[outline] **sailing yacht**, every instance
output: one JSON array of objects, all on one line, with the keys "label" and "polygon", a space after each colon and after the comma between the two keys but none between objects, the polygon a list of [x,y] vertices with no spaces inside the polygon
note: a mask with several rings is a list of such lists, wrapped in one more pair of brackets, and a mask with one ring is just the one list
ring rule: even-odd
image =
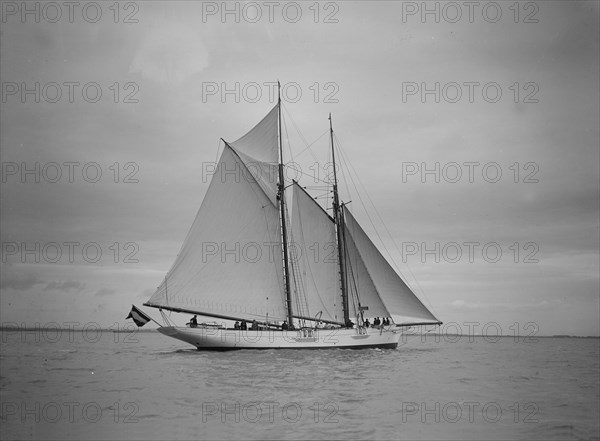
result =
[{"label": "sailing yacht", "polygon": [[[286,182],[284,178],[281,114],[281,98],[253,129],[233,143],[222,140],[224,146],[207,191],[194,221],[175,261],[157,290],[144,305],[159,309],[166,324],[158,328],[159,333],[183,341],[203,350],[295,348],[396,348],[403,331],[412,326],[442,324],[431,311],[424,305],[383,256],[339,197],[331,116],[329,125],[333,171],[331,216],[297,181]],[[165,310],[222,320],[222,325],[216,322],[196,324],[195,318],[185,326],[174,326]],[[368,326],[367,321],[376,317],[386,318],[378,326]],[[291,190],[291,203],[286,195]],[[291,220],[287,206],[291,205]],[[236,321],[234,326],[224,324]]]}]

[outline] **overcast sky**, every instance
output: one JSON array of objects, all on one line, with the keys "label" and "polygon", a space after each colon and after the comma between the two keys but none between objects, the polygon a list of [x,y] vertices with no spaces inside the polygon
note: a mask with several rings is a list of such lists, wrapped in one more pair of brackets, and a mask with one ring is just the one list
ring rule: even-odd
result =
[{"label": "overcast sky", "polygon": [[[431,13],[422,15],[422,2],[383,2],[277,3],[271,12],[265,3],[227,3],[233,13],[221,15],[222,2],[145,2],[121,3],[118,12],[111,1],[74,8],[27,2],[33,12],[23,15],[20,2],[2,2],[1,43],[1,225],[2,261],[1,322],[36,323],[96,322],[104,326],[123,323],[131,304],[142,305],[160,283],[175,257],[207,189],[202,164],[216,160],[220,137],[233,142],[259,121],[274,106],[269,84],[279,79],[284,87],[284,115],[294,158],[307,171],[314,160],[296,135],[292,117],[321,163],[327,162],[327,116],[332,111],[337,138],[390,232],[390,239],[372,208],[369,212],[388,250],[417,293],[444,323],[456,322],[465,333],[469,322],[497,324],[503,334],[531,333],[530,321],[538,326],[537,334],[599,335],[599,2],[498,2],[475,2],[471,10],[462,3],[426,3]],[[341,185],[343,196],[369,234],[374,231],[351,183]]]}]

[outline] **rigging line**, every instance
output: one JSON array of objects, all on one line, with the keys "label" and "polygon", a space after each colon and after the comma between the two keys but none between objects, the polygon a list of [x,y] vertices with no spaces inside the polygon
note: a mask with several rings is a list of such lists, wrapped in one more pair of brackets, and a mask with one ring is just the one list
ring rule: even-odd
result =
[{"label": "rigging line", "polygon": [[[308,195],[313,199],[325,197],[329,197],[330,190],[325,190],[321,188],[313,188],[313,189],[315,192],[315,196],[311,195]],[[316,191],[319,190],[318,192]]]},{"label": "rigging line", "polygon": [[[354,276],[353,267],[351,259],[348,250],[347,246],[345,251],[346,259],[346,265],[348,269],[349,267],[349,272],[350,280],[352,281],[352,285],[354,289],[352,297],[353,307],[354,305],[354,311],[356,311],[356,302],[360,303],[359,299],[358,298],[359,294],[358,293],[358,289],[356,285],[356,280]],[[356,296],[356,301],[355,299]]]},{"label": "rigging line", "polygon": [[[294,169],[295,172],[300,174],[304,176],[307,176],[314,180],[316,180],[325,184],[328,184],[328,182],[322,179],[317,177],[313,174],[306,173],[304,172],[300,169]],[[313,186],[312,188],[314,188]]]},{"label": "rigging line", "polygon": [[[361,187],[370,203],[393,242],[393,239],[390,233],[382,219],[377,209],[373,203],[364,185],[360,179],[360,177],[349,160],[342,151],[344,151],[338,147],[338,151],[340,151],[342,159],[349,173],[348,174],[363,208],[367,217],[375,232],[383,248],[386,252],[396,268],[400,275],[403,275],[393,257],[381,237],[371,217],[357,185],[352,176],[352,171],[353,171]],[[336,135],[336,142],[340,143]],[[414,275],[411,270],[411,274],[414,278]],[[393,244],[398,248],[394,241]]]},{"label": "rigging line", "polygon": [[[329,133],[329,130],[324,131],[316,140],[309,144],[303,134],[300,130],[293,117],[287,109],[287,107],[282,105],[283,110],[284,109],[302,141],[305,144],[306,148],[299,152],[296,156],[298,156],[308,150],[317,165],[317,171],[322,170],[326,176],[325,168],[320,166],[318,159],[311,147],[313,145],[321,139],[321,138]],[[300,174],[307,176],[309,176],[315,180],[331,185],[329,182],[316,176],[310,175],[307,173],[305,173],[300,170]],[[329,156],[329,163],[331,163],[331,156]],[[331,154],[328,148],[328,155],[331,155]],[[286,133],[290,134],[287,131],[287,125],[286,128]],[[288,143],[289,141],[289,135],[288,137]]]},{"label": "rigging line", "polygon": [[[291,143],[289,140],[289,134],[286,119],[283,119],[284,128],[285,130],[289,153],[293,163],[295,162],[293,156],[291,145]],[[310,176],[314,180],[326,183],[326,181],[321,179],[315,175],[306,173],[300,169],[294,168],[294,171],[304,176]],[[282,106],[286,111],[295,127],[303,142],[306,144],[308,144],[299,130],[290,114],[284,106]],[[305,150],[309,149],[312,156],[317,166],[319,163],[314,153],[310,148],[310,145],[306,145],[308,146],[298,154],[296,156],[302,154]],[[318,141],[323,135],[321,135],[318,139],[314,141],[311,145]],[[317,171],[318,176],[318,169],[322,167],[318,166]],[[329,133],[325,132],[324,134]]]},{"label": "rigging line", "polygon": [[[364,185],[360,179],[359,175],[354,168],[349,159],[345,155],[342,150],[340,146],[341,144],[339,140],[336,135],[336,140],[338,144],[338,149],[346,167],[348,170],[348,175],[356,191],[357,195],[366,214],[373,228],[383,247],[393,261],[391,254],[386,247],[376,227],[362,198],[358,187],[352,176],[352,171],[356,176],[357,180],[362,188],[364,192],[366,197],[369,201],[377,213],[378,213],[375,206],[372,201]],[[383,224],[383,221],[379,215],[380,220]]]},{"label": "rigging line", "polygon": [[[334,199],[333,190],[333,183],[332,183],[330,178],[326,181],[327,183],[326,191],[331,194],[331,198],[328,198],[327,201],[326,206],[326,210],[332,210],[333,208],[333,197]],[[328,155],[327,158],[328,164],[333,164],[332,157],[332,151],[328,147],[327,151]],[[325,170],[323,167],[323,171],[325,172]],[[329,177],[327,174],[325,176]],[[331,129],[330,127],[330,131],[331,133]]]},{"label": "rigging line", "polygon": [[[345,157],[342,151],[339,141],[337,140],[337,136],[334,131],[334,140],[338,142],[335,146],[338,152],[338,156],[341,158],[341,162],[344,164],[347,162]],[[349,200],[351,196],[350,190],[348,186],[348,179],[346,179],[346,175],[345,170],[344,172],[344,166],[339,167],[342,174],[344,184]],[[348,169],[348,173],[351,181],[352,179],[349,168],[346,164],[345,168]],[[352,180],[355,187],[356,189],[356,186]],[[357,192],[358,194],[358,189]]]},{"label": "rigging line", "polygon": [[289,117],[291,122],[302,141],[306,147],[302,152],[303,152],[308,149],[316,163],[317,162],[318,162],[317,158],[311,148],[309,147],[317,141],[320,137],[316,140],[313,143],[309,144],[303,134],[300,130],[291,114],[287,109],[287,107],[282,105],[282,107]]},{"label": "rigging line", "polygon": [[[298,315],[306,316],[310,316],[308,303],[304,289],[303,281],[299,273],[299,268],[290,260],[290,265],[292,269],[292,274],[296,290],[296,304],[298,308]],[[293,230],[288,220],[288,225],[290,228],[290,236],[293,244]],[[304,307],[306,307],[306,314],[304,311]],[[303,327],[304,323],[305,322],[301,321]],[[299,280],[299,284],[297,283]],[[287,206],[286,211],[287,213]]]},{"label": "rigging line", "polygon": [[[383,241],[372,219],[369,215],[365,205],[360,196],[360,193],[357,193],[366,212],[370,222],[373,227],[375,232],[388,256],[395,268],[401,276],[404,282],[412,292],[417,291],[420,295],[424,297],[428,304],[428,308],[432,311],[434,315],[437,315],[436,311],[421,285],[408,264],[406,266],[411,276],[417,287],[417,290],[410,286],[405,275],[401,270]],[[399,248],[384,221],[377,208],[370,197],[366,188],[360,179],[360,177],[350,162],[351,161],[347,161],[352,168],[367,198],[389,237],[397,252],[399,252]]]},{"label": "rigging line", "polygon": [[[355,189],[360,202],[364,209],[369,220],[381,242],[381,238],[379,235],[371,218],[364,202],[361,196],[357,185],[356,184],[352,175],[350,167],[348,166],[349,162],[345,157],[345,155],[341,153],[343,149],[341,149],[338,144],[337,148],[339,155],[342,159],[345,165],[348,170],[348,175]],[[339,143],[336,136],[336,141]],[[383,245],[385,249],[385,244],[383,244]],[[348,189],[348,193],[350,193],[349,191]],[[358,180],[358,174],[357,177]],[[355,173],[356,175],[356,170]]]},{"label": "rigging line", "polygon": [[[293,223],[297,222],[300,226],[300,230],[299,232],[301,237],[300,240],[301,240],[300,244],[304,244],[304,238],[303,231],[301,225],[301,213],[298,207],[299,207],[298,200],[294,195],[293,202],[293,212],[294,214]],[[299,288],[298,284],[303,284],[303,281],[301,277],[297,277],[301,280],[296,281],[296,270],[299,265],[298,253],[296,252],[293,260],[292,258],[292,263],[294,278],[296,286],[296,290],[300,289]],[[296,243],[294,239],[294,230],[293,225],[291,229],[291,234],[292,242],[295,246]],[[299,251],[302,252],[302,249]],[[297,249],[296,247],[293,248]]]},{"label": "rigging line", "polygon": [[307,317],[311,316],[310,310],[310,306],[307,295],[304,280],[300,271],[300,266],[297,264],[293,266],[294,273],[299,283],[298,288],[300,296],[302,296],[303,304],[305,308],[305,314],[304,311],[301,313]]},{"label": "rigging line", "polygon": [[[357,285],[357,277],[355,277],[353,272],[352,263],[348,247],[345,247],[346,261],[347,265],[350,269],[350,277],[352,281],[354,288],[354,295],[352,296],[352,300],[355,314],[360,314],[360,302],[359,293]],[[358,307],[356,306],[358,302]]]},{"label": "rigging line", "polygon": [[314,141],[306,146],[303,150],[302,150],[296,155],[298,156],[305,152],[305,151],[309,150],[309,151],[315,160],[316,160],[316,156],[312,150],[311,147],[316,143],[324,136],[328,134],[330,132],[327,130],[322,134]]},{"label": "rigging line", "polygon": [[330,192],[330,186],[328,185],[301,185],[302,188],[306,190],[309,189],[314,190],[318,190]]},{"label": "rigging line", "polygon": [[[348,180],[346,177],[346,172],[344,171],[344,167],[340,167],[341,173],[343,178],[344,184],[346,190],[346,194],[348,195],[349,200],[351,200],[351,193],[348,184]],[[343,155],[338,155],[340,158],[342,163],[345,164],[345,159]],[[350,180],[353,180],[349,172],[348,175],[350,178]],[[347,164],[346,167],[347,169]],[[357,193],[358,195],[358,190]]]},{"label": "rigging line", "polygon": [[[292,150],[291,143],[289,139],[289,132],[287,126],[286,120],[284,119],[283,118],[283,123],[287,141],[289,153],[290,153],[290,157],[292,161],[292,163],[295,163]],[[305,176],[309,176],[315,180],[326,183],[324,181],[317,177],[310,174],[303,172],[301,169],[299,170],[295,168],[294,169],[295,172]],[[313,158],[315,158],[315,161],[318,165],[318,162],[313,153]],[[306,142],[305,140],[302,141]],[[293,118],[292,121],[293,123]]]},{"label": "rigging line", "polygon": [[[358,174],[350,161],[345,156],[342,149],[338,146],[338,151],[341,152],[341,156],[348,169],[351,180],[357,192],[359,199],[374,230],[395,268],[402,277],[404,283],[412,290],[414,290],[407,281],[406,278],[383,241],[359,193],[358,188],[353,180],[351,171],[353,171],[366,196],[387,233],[396,249],[399,253],[399,249],[394,239],[367,191]],[[434,315],[437,316],[435,309],[408,264],[406,264],[410,274],[417,285],[418,291],[426,300],[429,305],[428,305]],[[341,143],[335,134],[334,135],[339,146]]]},{"label": "rigging line", "polygon": [[[283,274],[283,266],[281,261],[278,265],[277,259],[273,259],[273,265],[275,268],[275,273],[278,281],[281,282],[280,289],[281,303],[285,309],[286,300],[285,295],[285,290]],[[262,210],[264,217],[266,228],[265,234],[266,234],[269,240],[269,243],[276,243],[281,241],[281,232],[278,219],[277,223],[277,227],[275,230],[275,237],[271,237],[269,234],[270,230],[270,226],[268,217],[265,208],[271,205],[269,202],[266,206],[262,206]],[[283,261],[283,255],[282,258]]]},{"label": "rigging line", "polygon": [[[285,130],[285,138],[287,141],[288,150],[290,155],[291,162],[294,163],[293,151],[292,151],[289,133],[287,126],[287,124],[286,119],[282,117],[284,132]],[[283,163],[283,159],[282,157],[282,161]]]}]

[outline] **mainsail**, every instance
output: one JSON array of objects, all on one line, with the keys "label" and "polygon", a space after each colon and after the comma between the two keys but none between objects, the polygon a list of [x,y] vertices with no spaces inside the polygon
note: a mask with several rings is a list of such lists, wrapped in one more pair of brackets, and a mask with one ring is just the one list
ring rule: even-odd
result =
[{"label": "mainsail", "polygon": [[171,309],[177,308],[202,314],[255,320],[285,320],[286,316],[283,289],[281,234],[279,214],[275,198],[272,170],[277,170],[277,106],[259,124],[246,135],[230,145],[226,143],[206,194],[191,228],[175,261],[161,285],[146,305]]}]

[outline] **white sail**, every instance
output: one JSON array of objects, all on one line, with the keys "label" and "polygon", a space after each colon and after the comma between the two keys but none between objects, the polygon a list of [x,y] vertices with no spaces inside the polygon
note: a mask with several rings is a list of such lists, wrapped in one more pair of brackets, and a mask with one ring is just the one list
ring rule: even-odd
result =
[{"label": "white sail", "polygon": [[[348,253],[358,253],[372,284],[383,305],[388,312],[395,324],[401,324],[438,323],[439,321],[422,303],[400,277],[375,246],[346,207],[344,205],[344,217],[346,229],[346,238],[350,237],[354,245],[348,249]],[[372,301],[372,291],[368,289],[364,292],[369,296],[369,301]],[[364,295],[360,290],[361,304],[366,303],[363,299]],[[372,305],[367,305],[370,313]],[[366,274],[362,274],[363,279]]]},{"label": "white sail", "polygon": [[230,144],[239,155],[245,164],[247,168],[274,205],[278,204],[276,199],[278,179],[278,166],[279,162],[278,153],[278,106],[276,105],[255,127],[239,139]]},{"label": "white sail", "polygon": [[286,316],[283,299],[281,238],[278,209],[253,178],[236,152],[226,144],[206,194],[197,215],[179,254],[163,283],[149,301],[152,306],[159,305],[240,318],[263,320],[268,316],[269,320],[284,320]]},{"label": "white sail", "polygon": [[322,319],[343,323],[343,306],[339,278],[339,269],[335,235],[335,225],[330,217],[321,206],[296,183],[293,184],[293,200],[292,231],[293,241],[290,245],[292,265],[296,265],[299,270],[293,274],[299,273],[301,280],[296,283],[302,283],[303,292],[312,317],[321,312]]},{"label": "white sail", "polygon": [[357,293],[361,306],[369,308],[364,313],[364,317],[391,317],[391,313],[386,308],[382,301],[364,262],[350,233],[346,227],[345,235],[346,245],[346,283],[350,308],[350,316],[353,320],[358,312],[358,305],[355,304]]}]

